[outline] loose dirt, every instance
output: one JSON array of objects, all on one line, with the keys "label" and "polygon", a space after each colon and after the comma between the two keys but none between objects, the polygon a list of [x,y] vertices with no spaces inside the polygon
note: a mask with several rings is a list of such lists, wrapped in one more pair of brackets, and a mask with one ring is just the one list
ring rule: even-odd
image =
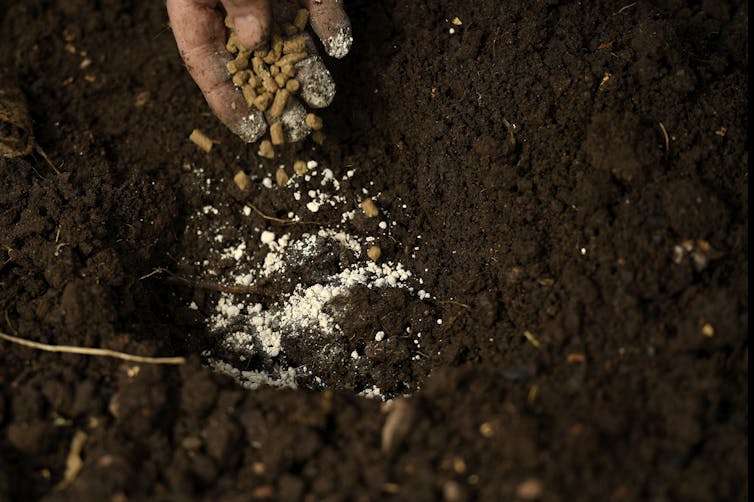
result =
[{"label": "loose dirt", "polygon": [[[0,500],[747,500],[748,426],[748,8],[745,2],[348,1],[355,42],[347,59],[326,61],[338,86],[334,104],[318,113],[328,127],[325,142],[281,146],[274,160],[262,158],[218,124],[181,63],[162,2],[32,1],[0,8],[0,62],[13,69],[29,104],[36,140],[60,174],[36,153],[0,161],[0,332],[43,343],[101,348],[145,356],[186,356],[186,365],[168,366],[38,351],[0,341]],[[280,352],[259,346],[253,319],[284,319],[289,300],[308,294],[332,293],[314,314],[317,322],[271,332]],[[244,316],[231,333],[214,328],[219,306]],[[208,154],[186,139],[199,128],[214,145]],[[375,266],[359,283],[346,283],[340,274]],[[246,353],[227,341],[235,331],[249,335]],[[406,273],[390,285],[381,266]],[[245,192],[232,180],[239,170],[249,175]],[[373,199],[378,215],[369,218],[359,205]],[[275,174],[282,165],[290,179],[277,187]],[[381,250],[375,263],[366,253],[373,245]]]}]

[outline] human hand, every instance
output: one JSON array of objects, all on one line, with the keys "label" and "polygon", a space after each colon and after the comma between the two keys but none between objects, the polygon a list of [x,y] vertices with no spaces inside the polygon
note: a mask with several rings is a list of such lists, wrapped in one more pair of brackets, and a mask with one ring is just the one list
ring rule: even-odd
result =
[{"label": "human hand", "polygon": [[[226,14],[230,19],[239,42],[247,49],[255,49],[265,44],[269,38],[273,21],[292,20],[298,6],[291,0],[167,0],[168,15],[180,53],[192,77],[199,87],[216,116],[233,132],[246,142],[254,142],[264,134],[267,127],[263,114],[258,110],[248,107],[240,92],[233,84],[225,64],[233,58],[225,48],[228,35],[224,22]],[[347,54],[352,42],[350,22],[342,7],[342,0],[300,0],[299,3],[309,10],[311,26],[330,56],[340,58]],[[300,97],[311,107],[320,108],[329,105],[334,96],[334,83],[321,58],[311,49],[311,56],[296,64],[297,76],[301,83]],[[288,141],[300,141],[310,132],[304,121],[306,114],[300,102],[292,98],[281,119],[288,127]]]}]

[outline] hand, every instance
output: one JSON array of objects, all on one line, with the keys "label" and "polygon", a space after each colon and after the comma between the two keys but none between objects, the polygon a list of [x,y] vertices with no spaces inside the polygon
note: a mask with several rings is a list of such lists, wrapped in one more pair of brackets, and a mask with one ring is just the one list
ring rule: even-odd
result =
[{"label": "hand", "polygon": [[[264,134],[267,127],[262,113],[253,108],[249,108],[239,90],[232,83],[225,64],[232,59],[225,47],[228,35],[224,22],[226,13],[230,18],[239,41],[246,49],[254,49],[266,43],[269,37],[273,20],[291,20],[296,11],[296,6],[292,1],[280,0],[167,0],[168,15],[180,53],[192,77],[199,87],[216,116],[232,131],[246,142],[254,142]],[[350,22],[342,7],[342,0],[300,0],[300,4],[309,10],[311,25],[330,57],[342,58],[349,52],[352,41]],[[300,97],[312,107],[319,108],[329,105],[334,95],[334,82],[319,56],[310,49],[311,56],[297,64],[297,76],[302,86]],[[288,141],[302,140],[310,130],[303,122],[305,115],[302,105],[296,100],[292,100],[282,118],[289,130]]]}]

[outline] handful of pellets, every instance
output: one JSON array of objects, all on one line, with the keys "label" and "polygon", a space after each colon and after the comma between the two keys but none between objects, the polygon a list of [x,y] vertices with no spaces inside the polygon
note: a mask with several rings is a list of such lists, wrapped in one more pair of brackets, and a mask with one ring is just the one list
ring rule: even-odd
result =
[{"label": "handful of pellets", "polygon": [[[272,159],[275,155],[274,147],[285,144],[287,131],[289,137],[299,137],[284,129],[286,125],[282,117],[292,98],[301,88],[301,83],[296,79],[297,73],[295,65],[310,56],[305,31],[309,15],[307,9],[299,9],[293,23],[274,24],[270,44],[254,51],[247,50],[241,47],[229,19],[224,22],[231,31],[225,48],[236,57],[226,65],[235,86],[240,88],[247,105],[258,109],[264,116],[269,128],[270,139],[262,139],[258,151],[263,157]],[[324,138],[322,119],[313,113],[307,113],[304,121],[307,127],[314,131],[311,139],[320,144]]]}]

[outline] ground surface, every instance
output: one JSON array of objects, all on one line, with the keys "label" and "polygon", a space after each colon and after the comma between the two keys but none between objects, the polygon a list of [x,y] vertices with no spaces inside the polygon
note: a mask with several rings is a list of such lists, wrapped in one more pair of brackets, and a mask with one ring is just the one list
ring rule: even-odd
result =
[{"label": "ground surface", "polygon": [[[309,214],[284,191],[257,184],[244,196],[230,180],[239,168],[260,180],[280,162],[259,163],[254,149],[239,143],[213,119],[180,62],[161,1],[6,2],[0,13],[0,49],[28,97],[39,143],[63,174],[56,175],[39,156],[0,161],[0,331],[43,342],[108,348],[141,354],[190,356],[182,367],[139,365],[109,359],[45,353],[0,342],[0,500],[379,500],[384,499],[747,500],[748,420],[748,148],[747,131],[748,15],[746,2],[574,2],[540,1],[347,2],[357,39],[350,57],[330,65],[339,88],[335,104],[323,114],[330,134],[324,146],[284,152],[282,164],[303,156],[331,169],[338,180],[356,170],[342,189],[354,209],[362,188],[369,188],[391,223],[387,234],[359,214],[345,228],[354,235],[377,235],[385,260],[401,261],[433,296],[423,301],[402,289],[358,290],[326,307],[341,309],[344,350],[360,351],[367,370],[322,363],[318,346],[287,346],[289,363],[317,366],[329,392],[302,380],[299,390],[245,389],[201,363],[216,341],[204,326],[220,294],[147,275],[159,267],[186,275],[202,272],[187,266],[212,252],[196,235],[198,211],[211,204],[233,237],[266,229],[280,233],[279,224],[240,212],[245,200],[274,215]],[[75,431],[86,432],[82,469],[69,486],[58,490]],[[367,376],[389,395],[412,394],[392,412],[379,400],[356,396]],[[196,126],[218,142],[208,156],[186,140]],[[388,452],[380,444],[387,416],[397,423]],[[413,357],[414,341],[402,332],[422,330],[421,357]],[[374,348],[369,340],[380,329],[390,343]],[[294,239],[313,229],[295,225],[285,228]],[[339,220],[340,213],[322,210],[317,219]],[[262,253],[256,233],[247,252]]]}]

